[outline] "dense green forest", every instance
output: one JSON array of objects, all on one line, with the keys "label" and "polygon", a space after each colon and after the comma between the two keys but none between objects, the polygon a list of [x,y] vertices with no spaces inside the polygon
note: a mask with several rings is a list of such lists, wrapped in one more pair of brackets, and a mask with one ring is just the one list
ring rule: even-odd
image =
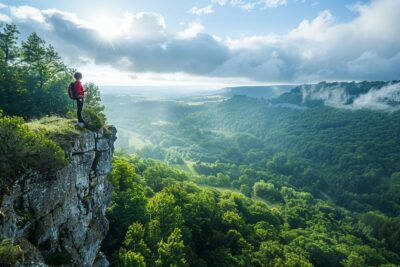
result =
[{"label": "dense green forest", "polygon": [[[189,105],[181,101],[145,101],[127,97],[106,96],[104,101],[109,119],[121,129],[119,144],[120,150],[130,153],[134,152],[142,157],[160,160],[186,172],[201,189],[212,188],[241,196],[251,202],[249,198],[267,203],[276,210],[287,229],[307,229],[313,215],[307,213],[314,209],[299,201],[289,199],[297,194],[310,197],[315,202],[346,214],[331,217],[341,230],[347,229],[364,241],[374,239],[372,247],[379,243],[387,250],[399,256],[400,224],[400,139],[400,111],[378,111],[367,109],[341,109],[314,102],[305,106],[280,106],[291,93],[272,100],[239,96],[217,103],[210,102],[199,105]],[[345,265],[342,256],[336,258],[331,255],[333,262],[328,263],[305,257],[312,264],[318,266],[330,266]],[[377,85],[383,86],[387,83],[362,83],[362,86],[352,83],[365,93],[369,84],[370,89]],[[292,218],[285,217],[285,207],[290,203],[295,206],[291,212]],[[364,259],[362,264],[349,266],[380,265]],[[237,260],[234,266],[245,266],[250,262]],[[330,226],[326,228],[328,235],[337,235]],[[147,263],[155,262],[157,255],[146,258]],[[197,256],[202,255],[201,249],[191,247]],[[314,239],[314,243],[325,242],[324,237]],[[246,222],[247,213],[239,213]],[[286,195],[286,189],[297,193]],[[270,266],[275,263],[264,263],[259,266]],[[186,244],[193,242],[190,238],[185,238]],[[299,89],[294,89],[291,95],[296,95]],[[283,246],[287,240],[279,239]],[[160,183],[156,187],[156,192],[160,190]],[[317,223],[311,229],[320,228]],[[146,230],[146,223],[140,221]],[[357,254],[358,259],[365,257]],[[242,234],[247,241],[247,234]],[[146,183],[146,175],[142,175]],[[210,258],[206,255],[202,260]]]},{"label": "dense green forest", "polygon": [[[253,199],[233,190],[222,190],[196,184],[197,178],[152,160],[144,160],[134,156],[117,156],[114,161],[114,168],[110,177],[114,187],[113,200],[108,216],[112,227],[102,247],[112,260],[112,266],[341,266],[395,266],[400,264],[400,258],[398,254],[398,238],[393,231],[398,231],[400,220],[392,220],[377,212],[369,212],[356,219],[351,212],[318,199],[306,192],[302,192],[287,186],[276,187],[271,183],[262,181],[255,183],[252,189]],[[388,244],[380,239],[381,235],[389,235]]]},{"label": "dense green forest", "polygon": [[[328,107],[324,105],[306,109],[296,109],[273,106],[266,100],[238,96],[221,103],[194,107],[174,102],[142,102],[132,103],[128,101],[121,103],[121,99],[106,99],[109,118],[119,126],[130,129],[148,138],[150,144],[137,149],[138,154],[175,163],[194,162],[194,169],[200,174],[205,175],[204,182],[212,185],[227,186],[238,189],[243,185],[251,186],[260,179],[273,182],[277,185],[292,185],[320,197],[329,196],[338,204],[354,211],[363,212],[375,209],[392,216],[398,216],[400,212],[399,200],[400,140],[400,112],[387,112],[367,110],[347,110]],[[128,147],[127,139],[122,135],[120,141],[123,147]],[[228,178],[224,178],[218,179],[219,172]],[[164,121],[163,126],[153,122]],[[119,106],[113,105],[113,101],[118,101]]]}]

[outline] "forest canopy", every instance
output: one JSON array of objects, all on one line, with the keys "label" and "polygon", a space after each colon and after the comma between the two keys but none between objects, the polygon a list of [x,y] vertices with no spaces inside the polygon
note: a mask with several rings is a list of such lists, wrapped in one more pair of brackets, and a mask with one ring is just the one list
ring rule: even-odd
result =
[{"label": "forest canopy", "polygon": [[[108,213],[110,224],[110,230],[102,248],[112,260],[113,266],[346,266],[394,266],[400,264],[400,257],[396,248],[388,249],[383,242],[378,241],[372,231],[379,231],[378,223],[386,223],[392,227],[397,227],[399,222],[392,222],[386,216],[371,212],[365,215],[358,223],[350,212],[313,197],[310,193],[303,192],[284,186],[274,189],[263,183],[256,183],[254,190],[261,193],[261,187],[272,191],[280,198],[267,201],[255,200],[233,190],[220,190],[194,184],[196,178],[152,160],[143,160],[133,156],[117,156],[114,162],[114,168],[110,176],[114,188],[113,201]],[[398,237],[391,239],[398,245]]]}]

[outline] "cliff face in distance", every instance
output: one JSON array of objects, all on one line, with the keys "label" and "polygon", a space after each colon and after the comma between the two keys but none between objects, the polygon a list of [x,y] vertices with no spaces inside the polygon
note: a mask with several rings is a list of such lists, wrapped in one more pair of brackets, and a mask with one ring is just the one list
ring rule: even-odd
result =
[{"label": "cliff face in distance", "polygon": [[87,130],[81,131],[71,147],[67,150],[69,164],[61,170],[49,175],[43,175],[34,172],[26,173],[17,180],[1,200],[0,235],[11,239],[21,246],[25,253],[25,266],[46,266],[45,262],[50,262],[62,263],[74,266],[107,266],[108,262],[100,251],[100,245],[108,230],[108,222],[105,216],[106,209],[111,200],[111,186],[106,178],[112,167],[112,160],[116,131],[114,126],[94,132]]}]

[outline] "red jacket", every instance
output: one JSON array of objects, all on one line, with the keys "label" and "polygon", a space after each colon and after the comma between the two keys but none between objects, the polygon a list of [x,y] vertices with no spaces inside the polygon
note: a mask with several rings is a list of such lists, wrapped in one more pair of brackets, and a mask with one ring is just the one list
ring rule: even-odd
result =
[{"label": "red jacket", "polygon": [[81,81],[77,80],[75,82],[75,91],[77,95],[78,98],[83,98],[84,96],[84,89],[81,83]]}]

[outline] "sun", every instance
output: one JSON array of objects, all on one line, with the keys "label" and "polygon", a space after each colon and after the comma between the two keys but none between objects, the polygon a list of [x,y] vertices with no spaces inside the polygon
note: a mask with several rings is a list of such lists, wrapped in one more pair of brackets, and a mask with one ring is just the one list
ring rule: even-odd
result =
[{"label": "sun", "polygon": [[97,32],[99,34],[100,38],[108,40],[116,38],[120,33],[120,28],[115,21],[105,17],[97,17],[93,22],[93,27]]}]

